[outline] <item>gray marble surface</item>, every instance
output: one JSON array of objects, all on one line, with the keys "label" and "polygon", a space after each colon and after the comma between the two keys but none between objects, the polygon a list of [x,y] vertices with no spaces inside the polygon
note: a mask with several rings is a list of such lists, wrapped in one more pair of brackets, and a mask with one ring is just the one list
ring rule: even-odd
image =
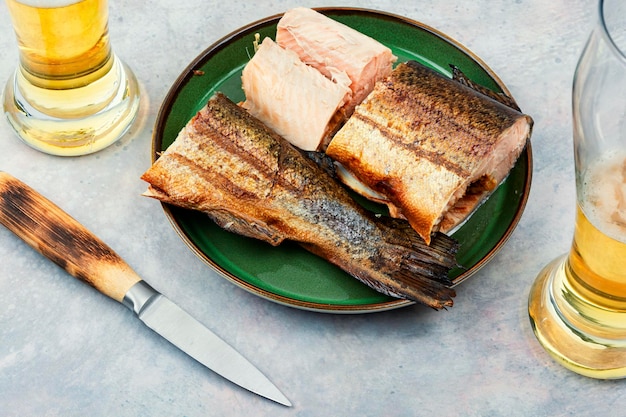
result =
[{"label": "gray marble surface", "polygon": [[[97,154],[76,158],[59,158],[34,151],[16,139],[5,120],[0,120],[0,167],[44,193],[108,243],[144,278],[207,325],[264,370],[294,403],[292,408],[282,407],[237,387],[203,368],[143,326],[127,309],[67,275],[6,230],[0,227],[0,416],[246,416],[551,416],[620,415],[625,408],[624,381],[597,381],[573,374],[553,362],[535,340],[526,314],[529,287],[543,265],[569,248],[573,228],[574,188],[571,136],[571,85],[576,62],[594,20],[595,0],[546,1],[542,0],[457,1],[445,0],[395,1],[345,0],[340,3],[284,0],[245,2],[156,0],[151,2],[110,0],[110,32],[116,53],[134,69],[141,83],[143,95],[139,119],[120,142]],[[533,116],[534,180],[525,213],[507,244],[487,266],[459,287],[453,309],[438,312],[419,306],[367,315],[333,315],[298,310],[261,299],[219,277],[187,248],[168,222],[158,202],[140,197],[146,186],[138,177],[150,164],[151,138],[157,111],[171,84],[191,60],[220,37],[250,22],[298,6],[356,6],[387,11],[418,20],[449,35],[477,54],[501,77],[525,112]],[[17,53],[5,2],[0,2],[0,80],[7,80],[14,69]]]}]

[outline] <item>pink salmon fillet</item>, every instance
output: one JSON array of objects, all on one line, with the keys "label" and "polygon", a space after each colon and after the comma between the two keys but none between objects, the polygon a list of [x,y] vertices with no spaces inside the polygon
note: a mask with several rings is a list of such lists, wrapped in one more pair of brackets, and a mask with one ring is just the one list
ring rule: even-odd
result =
[{"label": "pink salmon fillet", "polygon": [[348,86],[331,81],[314,68],[304,64],[294,52],[282,48],[269,38],[265,38],[251,60],[245,66],[242,73],[242,85],[246,98],[243,107],[295,146],[306,151],[315,151],[324,138],[336,132],[338,125],[333,122],[337,112],[350,98],[351,92]]},{"label": "pink salmon fillet", "polygon": [[391,73],[393,64],[397,59],[389,48],[372,38],[360,32],[309,8],[299,7],[287,11],[277,24],[276,42],[282,47],[296,52],[302,61],[318,70],[327,77],[339,83],[348,83],[352,92],[352,96],[345,109],[346,114],[350,115],[355,106],[361,102],[373,89],[376,82],[386,77]]}]

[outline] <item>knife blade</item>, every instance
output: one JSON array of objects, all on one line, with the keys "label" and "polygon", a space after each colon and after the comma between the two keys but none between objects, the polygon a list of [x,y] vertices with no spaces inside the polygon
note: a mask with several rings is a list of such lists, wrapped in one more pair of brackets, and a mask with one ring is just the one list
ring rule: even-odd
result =
[{"label": "knife blade", "polygon": [[232,347],[195,319],[140,278],[126,262],[107,245],[77,221],[49,200],[21,181],[7,173],[0,171],[0,222],[40,253],[66,270],[69,274],[90,285],[102,293],[130,308],[147,326],[205,366],[230,381],[254,393],[286,406],[291,406],[290,402],[274,384],[260,371]]}]

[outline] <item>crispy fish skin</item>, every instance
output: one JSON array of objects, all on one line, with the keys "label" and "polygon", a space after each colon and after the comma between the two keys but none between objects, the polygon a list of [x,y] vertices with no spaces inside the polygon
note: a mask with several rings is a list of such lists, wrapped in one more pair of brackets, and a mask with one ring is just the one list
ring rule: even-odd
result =
[{"label": "crispy fish skin", "polygon": [[506,176],[521,153],[530,135],[533,121],[530,117],[459,82],[454,81],[414,61],[408,61],[397,66],[390,77],[376,85],[375,89],[356,109],[355,113],[333,138],[325,153],[337,161],[361,181],[375,191],[388,197],[391,215],[406,218],[427,243],[432,233],[437,230],[444,216],[465,193],[472,183],[479,184],[487,192],[492,191]]},{"label": "crispy fish skin", "polygon": [[417,301],[437,309],[451,306],[454,292],[447,274],[455,265],[456,241],[444,235],[436,236],[429,248],[407,222],[388,218],[378,219],[358,205],[334,179],[285,140],[222,94],[217,93],[180,133],[176,140],[141,177],[150,184],[146,195],[177,206],[203,211],[224,229],[276,245],[287,239],[297,242],[306,249],[336,265],[365,284],[387,295]]}]

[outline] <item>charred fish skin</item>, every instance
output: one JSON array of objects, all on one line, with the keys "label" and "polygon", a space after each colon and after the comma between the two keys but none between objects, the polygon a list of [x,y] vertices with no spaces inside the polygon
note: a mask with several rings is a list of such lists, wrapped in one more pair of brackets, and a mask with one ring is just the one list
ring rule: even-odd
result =
[{"label": "charred fish skin", "polygon": [[406,222],[401,226],[381,221],[358,205],[343,187],[306,156],[219,92],[206,105],[183,129],[176,140],[142,177],[150,185],[146,195],[174,205],[203,211],[223,228],[276,245],[287,239],[298,242],[302,247],[336,265],[365,284],[387,295],[417,301],[437,309],[451,306],[454,294],[447,272],[455,265],[456,241],[444,235],[436,239],[446,250],[440,251],[425,244]]},{"label": "charred fish skin", "polygon": [[[491,192],[508,172],[521,153],[530,134],[532,118],[458,81],[454,81],[415,61],[408,61],[398,65],[387,79],[378,83],[373,91],[356,109],[355,113],[333,138],[325,152],[337,161],[367,186],[388,198],[391,212],[400,217],[405,217],[428,243],[431,233],[437,230],[444,215],[463,195],[471,183],[479,181]],[[499,157],[504,152],[503,164],[494,166],[493,157]],[[521,141],[509,133],[522,130]]]}]

